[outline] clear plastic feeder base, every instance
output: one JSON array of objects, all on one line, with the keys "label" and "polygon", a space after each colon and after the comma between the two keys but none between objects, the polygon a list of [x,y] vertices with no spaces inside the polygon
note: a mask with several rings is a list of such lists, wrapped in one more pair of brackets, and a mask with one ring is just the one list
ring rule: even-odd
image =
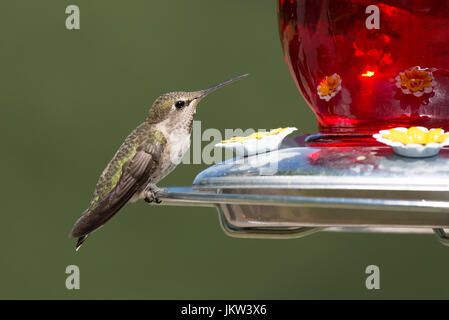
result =
[{"label": "clear plastic feeder base", "polygon": [[165,204],[204,206],[215,207],[218,211],[221,225],[226,234],[236,237],[253,238],[298,238],[320,231],[427,233],[434,232],[443,244],[448,245],[449,239],[443,228],[449,228],[449,152],[445,148],[435,157],[419,159],[406,158],[396,155],[390,147],[326,147],[320,148],[292,147],[240,159],[232,159],[210,167],[201,172],[195,179],[191,188],[170,188],[158,195]]}]

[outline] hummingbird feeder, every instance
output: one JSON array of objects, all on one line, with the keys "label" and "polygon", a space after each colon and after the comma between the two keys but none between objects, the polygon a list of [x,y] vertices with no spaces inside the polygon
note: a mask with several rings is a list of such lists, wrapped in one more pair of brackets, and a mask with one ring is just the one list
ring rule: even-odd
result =
[{"label": "hummingbird feeder", "polygon": [[310,135],[301,134],[282,143],[279,148],[269,148],[263,152],[245,152],[237,157],[209,167],[196,177],[191,187],[169,188],[158,196],[168,204],[209,206],[217,208],[222,229],[230,236],[260,238],[295,238],[321,231],[424,233],[434,232],[443,244],[449,245],[449,238],[443,228],[449,228],[449,151],[443,147],[448,143],[444,131],[449,130],[449,3],[445,0],[379,0],[375,1],[355,0],[278,0],[277,7],[280,37],[286,63],[298,89],[317,118],[319,133]]}]

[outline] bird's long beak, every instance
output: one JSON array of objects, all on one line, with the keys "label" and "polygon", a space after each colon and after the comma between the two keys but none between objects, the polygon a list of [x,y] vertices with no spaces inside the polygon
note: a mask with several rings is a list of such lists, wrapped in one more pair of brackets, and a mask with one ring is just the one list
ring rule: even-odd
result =
[{"label": "bird's long beak", "polygon": [[207,89],[202,90],[198,92],[200,94],[194,99],[200,99],[219,88],[224,86],[248,76],[248,74],[244,74],[239,76],[223,82],[216,85]]}]

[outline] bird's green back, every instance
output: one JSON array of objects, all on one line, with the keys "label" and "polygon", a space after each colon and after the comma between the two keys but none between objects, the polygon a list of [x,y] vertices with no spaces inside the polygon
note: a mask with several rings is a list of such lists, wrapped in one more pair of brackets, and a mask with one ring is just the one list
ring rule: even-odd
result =
[{"label": "bird's green back", "polygon": [[123,167],[126,162],[134,157],[138,149],[146,140],[151,139],[151,136],[155,134],[152,129],[150,124],[144,122],[131,132],[120,147],[101,175],[97,183],[89,208],[89,210],[93,210],[100,201],[114,189],[121,177]]}]

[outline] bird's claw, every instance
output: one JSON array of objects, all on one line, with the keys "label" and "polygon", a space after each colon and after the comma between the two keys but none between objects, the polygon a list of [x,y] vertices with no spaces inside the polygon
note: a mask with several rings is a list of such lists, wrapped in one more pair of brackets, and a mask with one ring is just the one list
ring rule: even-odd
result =
[{"label": "bird's claw", "polygon": [[148,203],[156,202],[154,203],[158,204],[162,202],[163,201],[158,198],[156,197],[148,198],[150,197],[145,197],[144,200]]},{"label": "bird's claw", "polygon": [[155,196],[155,194],[148,192],[145,198],[143,199],[148,203],[152,203],[154,202],[158,204],[162,202],[162,200],[161,200]]},{"label": "bird's claw", "polygon": [[152,203],[153,201],[153,199],[150,199],[147,195],[144,199],[144,201],[146,201],[148,203]]},{"label": "bird's claw", "polygon": [[144,199],[147,203],[151,203],[154,202],[158,204],[162,202],[156,195],[158,193],[162,191],[165,191],[165,189],[158,188],[156,187],[152,187],[146,191],[146,195]]}]

